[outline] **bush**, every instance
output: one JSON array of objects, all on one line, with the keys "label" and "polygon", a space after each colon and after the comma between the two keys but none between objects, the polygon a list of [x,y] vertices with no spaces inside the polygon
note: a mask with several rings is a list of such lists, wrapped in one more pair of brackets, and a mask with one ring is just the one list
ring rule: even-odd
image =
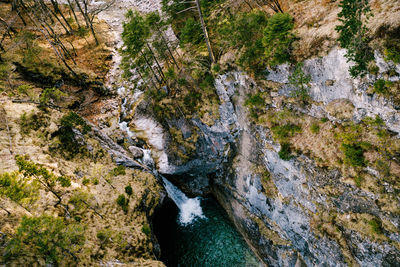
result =
[{"label": "bush", "polygon": [[371,230],[372,232],[376,234],[383,234],[382,222],[379,219],[375,218],[371,219],[373,220],[368,221],[369,226],[370,224]]},{"label": "bush", "polygon": [[151,232],[151,229],[149,225],[148,224],[144,224],[142,227],[142,232],[148,236],[150,236]]},{"label": "bush", "polygon": [[194,44],[199,44],[203,39],[203,33],[200,24],[192,18],[188,18],[190,19],[187,19],[185,24],[181,31],[180,38],[180,44],[182,48],[184,45],[189,43]]},{"label": "bush", "polygon": [[282,145],[281,143],[281,148],[279,152],[278,153],[279,157],[284,160],[289,160],[293,157],[291,153],[291,147],[289,143],[283,143]]},{"label": "bush", "polygon": [[374,84],[374,91],[375,93],[384,95],[384,94],[388,93],[390,87],[393,83],[390,81],[386,81],[382,79],[378,79]]},{"label": "bush", "polygon": [[271,129],[273,133],[275,138],[279,141],[284,141],[293,136],[297,133],[301,132],[301,127],[297,125],[293,124],[288,124],[284,125],[281,125],[273,126]]},{"label": "bush", "polygon": [[37,131],[41,128],[44,128],[48,126],[49,122],[49,118],[46,114],[42,112],[26,114],[26,112],[25,112],[21,115],[19,123],[22,135],[23,134],[29,134],[31,130]]},{"label": "bush", "polygon": [[258,117],[259,113],[261,113],[265,107],[265,101],[263,97],[261,92],[259,92],[253,95],[249,94],[248,94],[245,102],[245,106],[246,106],[249,108],[250,112],[250,116],[255,119],[256,118]]},{"label": "bush", "polygon": [[17,90],[19,94],[22,94],[29,95],[29,93],[32,88],[32,86],[28,85],[22,85],[18,86]]},{"label": "bush", "polygon": [[120,165],[116,167],[111,171],[111,173],[113,176],[124,175],[126,174],[126,167],[122,165]]},{"label": "bush", "polygon": [[395,38],[387,37],[384,44],[385,48],[384,53],[386,57],[386,60],[390,60],[394,62],[395,64],[399,64],[400,62],[400,38]]},{"label": "bush", "polygon": [[116,202],[122,209],[126,214],[128,211],[129,200],[122,194],[120,194],[117,199]]},{"label": "bush", "polygon": [[125,187],[125,193],[129,196],[131,196],[133,192],[131,185],[129,185]]},{"label": "bush", "polygon": [[316,123],[313,123],[310,128],[310,131],[314,134],[318,134],[320,130],[320,126]]},{"label": "bush", "polygon": [[349,164],[354,167],[364,167],[366,164],[364,156],[364,150],[362,146],[358,144],[347,144],[343,143],[342,145],[342,149],[344,153],[345,158],[345,162]]},{"label": "bush", "polygon": [[272,66],[284,63],[291,60],[292,45],[295,39],[295,37],[292,31],[294,27],[293,18],[289,14],[285,13],[276,13],[268,20],[268,24],[264,30],[264,36],[262,42],[265,48],[265,55],[269,65],[273,65]]},{"label": "bush", "polygon": [[311,76],[310,75],[306,75],[303,70],[304,63],[300,63],[296,64],[294,72],[288,77],[289,83],[291,85],[296,89],[292,94],[291,96],[300,99],[303,103],[307,103],[310,98],[308,92],[308,90],[309,84],[311,80]]},{"label": "bush", "polygon": [[361,187],[363,180],[364,179],[360,176],[356,176],[355,178],[354,176],[354,181],[357,187]]},{"label": "bush", "polygon": [[[31,217],[24,216],[15,234],[8,243],[4,251],[4,258],[6,262],[12,258],[21,257],[25,258],[25,264],[28,266],[33,266],[40,262],[49,264],[55,266],[63,265],[72,266],[77,264],[77,257],[71,256],[80,251],[85,241],[84,228],[77,224],[71,223],[67,224],[63,219],[49,216]],[[25,257],[26,255],[34,255],[34,257]],[[70,263],[75,261],[75,264]],[[71,253],[64,253],[67,251]]]},{"label": "bush", "polygon": [[39,98],[39,100],[40,104],[44,105],[48,104],[50,100],[55,101],[53,102],[58,102],[60,101],[62,97],[66,96],[66,94],[56,88],[47,88],[43,90]]}]

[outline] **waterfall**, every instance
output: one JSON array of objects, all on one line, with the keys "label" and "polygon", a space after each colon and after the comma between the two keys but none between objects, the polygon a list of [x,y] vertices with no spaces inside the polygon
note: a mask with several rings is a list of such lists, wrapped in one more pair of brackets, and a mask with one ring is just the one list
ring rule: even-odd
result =
[{"label": "waterfall", "polygon": [[194,198],[189,198],[180,190],[165,178],[166,177],[161,176],[163,180],[166,190],[169,196],[176,204],[180,211],[180,216],[179,221],[181,225],[186,225],[191,223],[194,219],[199,218],[205,218],[202,209],[200,205],[200,200],[198,197]]}]

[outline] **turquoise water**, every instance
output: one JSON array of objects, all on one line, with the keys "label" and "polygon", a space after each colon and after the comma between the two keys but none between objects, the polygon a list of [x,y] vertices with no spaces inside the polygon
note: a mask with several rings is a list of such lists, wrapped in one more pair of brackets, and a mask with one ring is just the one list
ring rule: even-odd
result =
[{"label": "turquoise water", "polygon": [[245,267],[262,266],[256,257],[230,221],[226,213],[213,198],[201,199],[201,207],[206,218],[198,218],[188,225],[181,225],[179,222],[179,212],[175,204],[171,201],[167,202],[154,218],[154,229],[161,247],[161,260],[169,267],[179,266],[184,267],[188,266],[203,267],[231,267],[236,266]]}]

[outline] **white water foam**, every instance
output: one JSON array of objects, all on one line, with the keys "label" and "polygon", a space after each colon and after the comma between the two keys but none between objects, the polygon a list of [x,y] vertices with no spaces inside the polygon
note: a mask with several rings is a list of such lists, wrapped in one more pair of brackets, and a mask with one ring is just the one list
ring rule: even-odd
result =
[{"label": "white water foam", "polygon": [[197,218],[205,218],[200,204],[200,200],[198,197],[194,198],[189,198],[180,190],[170,182],[164,177],[162,177],[164,184],[165,184],[165,188],[169,196],[176,204],[180,211],[180,216],[179,221],[181,225],[186,225],[190,224]]}]

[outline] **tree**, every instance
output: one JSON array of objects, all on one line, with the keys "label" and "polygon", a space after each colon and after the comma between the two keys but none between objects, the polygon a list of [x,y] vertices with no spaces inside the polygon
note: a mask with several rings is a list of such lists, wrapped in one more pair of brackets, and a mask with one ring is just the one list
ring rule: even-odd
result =
[{"label": "tree", "polygon": [[274,65],[281,64],[291,60],[292,44],[296,38],[292,32],[294,27],[293,18],[289,14],[285,13],[277,13],[272,16],[268,21],[266,28],[264,30],[264,36],[262,41],[265,48],[265,55],[269,64]]},{"label": "tree", "polygon": [[36,182],[31,179],[27,179],[18,172],[13,172],[11,173],[4,173],[0,175],[0,196],[4,196],[6,197],[20,206],[25,209],[28,209],[27,205],[31,204],[37,199],[39,186]]},{"label": "tree", "polygon": [[78,259],[76,255],[84,243],[85,238],[84,233],[84,227],[73,223],[67,224],[63,219],[45,215],[38,217],[28,217],[24,216],[16,233],[7,244],[4,254],[4,259],[9,262],[15,259],[23,258],[24,264],[31,265],[35,265],[39,263],[38,259],[42,260],[47,264],[57,266],[61,263],[65,265],[76,263]]},{"label": "tree", "polygon": [[292,97],[299,98],[303,103],[304,105],[309,99],[309,93],[308,95],[309,84],[311,80],[311,76],[310,75],[306,75],[303,70],[304,63],[303,62],[296,64],[294,72],[288,77],[289,83],[291,85],[295,88],[295,90],[292,94]]},{"label": "tree", "polygon": [[363,23],[363,18],[368,19],[371,11],[367,0],[342,0],[339,5],[342,9],[338,15],[341,25],[337,26],[335,30],[339,32],[339,38],[338,40],[341,46],[347,50],[346,56],[347,60],[353,62],[354,66],[350,67],[349,72],[352,77],[363,76],[367,73],[368,63],[374,58],[372,50],[369,46],[370,39],[367,35],[367,28]]},{"label": "tree", "polygon": [[[25,160],[24,156],[16,155],[15,159],[20,172],[22,173],[25,178],[29,179],[33,178],[44,187],[44,189],[52,193],[58,200],[55,206],[61,204],[62,200],[62,196],[60,191],[58,190],[57,185],[64,187],[69,187],[71,184],[69,178],[62,176],[57,176],[48,170],[44,167],[36,164],[30,161]],[[65,206],[63,207],[67,210]]]}]

